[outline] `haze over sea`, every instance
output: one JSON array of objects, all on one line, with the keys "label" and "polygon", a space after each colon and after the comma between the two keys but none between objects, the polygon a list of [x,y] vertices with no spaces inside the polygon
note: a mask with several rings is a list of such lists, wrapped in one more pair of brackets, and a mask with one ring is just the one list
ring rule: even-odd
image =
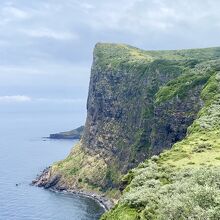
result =
[{"label": "haze over sea", "polygon": [[[86,116],[86,106],[85,108],[87,88],[83,94],[83,88],[78,98],[63,98],[60,96],[66,97],[65,92],[72,93],[76,97],[78,92],[72,88],[68,90],[68,86],[63,88],[59,94],[59,99],[57,96],[52,82],[52,86],[47,90],[54,94],[50,96],[50,92],[45,92],[49,97],[44,98],[34,96],[33,92],[27,95],[13,95],[7,96],[1,95],[0,100],[0,160],[0,220],[76,220],[80,219],[84,220],[97,219],[104,210],[94,201],[90,199],[77,196],[72,196],[55,193],[35,187],[29,185],[34,178],[46,167],[58,160],[64,159],[74,144],[74,141],[68,140],[52,140],[42,139],[42,137],[48,136],[50,133],[69,130],[81,125],[84,123]],[[18,87],[14,86],[11,90],[15,94]],[[27,94],[30,91],[24,87]],[[2,94],[5,91],[1,90]]]}]

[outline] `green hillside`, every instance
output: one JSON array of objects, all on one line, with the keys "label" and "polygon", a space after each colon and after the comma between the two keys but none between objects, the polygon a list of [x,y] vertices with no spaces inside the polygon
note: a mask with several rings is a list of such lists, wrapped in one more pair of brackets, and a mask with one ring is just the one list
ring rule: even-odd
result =
[{"label": "green hillside", "polygon": [[[205,219],[220,219],[220,92],[220,75],[219,60],[206,62],[202,64],[203,68],[195,70],[201,75],[204,72],[206,76],[211,76],[203,88],[200,95],[204,102],[204,106],[199,112],[196,119],[188,129],[187,136],[181,141],[173,145],[172,149],[165,151],[158,156],[154,156],[144,162],[124,176],[122,182],[127,185],[119,202],[112,211],[104,215],[102,219],[111,220],[124,219],[159,219],[163,220],[172,219]],[[182,95],[187,88],[203,79],[192,77],[188,75],[188,80],[186,80],[185,76],[180,79],[169,82],[166,86],[162,87],[156,96],[156,102],[162,102],[176,95]],[[198,53],[198,57],[205,59],[204,53]],[[209,49],[208,56],[210,55],[211,49]],[[185,83],[190,79],[191,83]]]}]

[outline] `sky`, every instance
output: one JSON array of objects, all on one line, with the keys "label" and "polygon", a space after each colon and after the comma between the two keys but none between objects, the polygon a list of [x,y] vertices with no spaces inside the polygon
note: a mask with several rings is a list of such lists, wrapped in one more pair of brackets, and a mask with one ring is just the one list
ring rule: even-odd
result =
[{"label": "sky", "polygon": [[39,104],[49,111],[56,109],[67,108],[70,112],[74,106],[79,106],[78,111],[85,111],[93,49],[96,42],[103,42],[124,43],[148,50],[154,50],[192,48],[220,46],[220,1],[216,0],[122,0],[105,1],[101,0],[63,0],[1,0],[0,15],[0,111],[15,111]]}]

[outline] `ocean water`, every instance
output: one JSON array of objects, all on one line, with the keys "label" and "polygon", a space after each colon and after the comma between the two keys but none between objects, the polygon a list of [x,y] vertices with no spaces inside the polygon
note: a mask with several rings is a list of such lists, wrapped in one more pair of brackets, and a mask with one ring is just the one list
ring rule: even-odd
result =
[{"label": "ocean water", "polygon": [[29,185],[34,178],[46,167],[55,161],[61,160],[67,156],[74,144],[74,141],[68,140],[51,140],[41,138],[51,133],[57,131],[64,131],[80,125],[84,122],[85,115],[81,113],[54,111],[54,114],[50,111],[42,113],[42,112],[28,110],[27,112],[13,110],[11,105],[11,111],[4,111],[0,108],[0,220],[87,220],[98,219],[104,210],[96,201],[84,197],[68,195],[56,193]]}]

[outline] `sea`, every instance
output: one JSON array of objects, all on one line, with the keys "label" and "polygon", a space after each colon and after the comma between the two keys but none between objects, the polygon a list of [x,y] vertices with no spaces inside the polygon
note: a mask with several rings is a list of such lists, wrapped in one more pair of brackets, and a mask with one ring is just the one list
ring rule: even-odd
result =
[{"label": "sea", "polygon": [[[40,105],[34,104],[14,103],[7,103],[7,107],[0,105],[0,220],[92,220],[98,219],[103,214],[104,210],[95,200],[77,195],[70,195],[52,192],[47,190],[30,185],[31,181],[44,169],[56,161],[64,159],[68,154],[76,142],[72,140],[54,140],[45,138],[51,133],[69,130],[81,125],[85,120],[85,111],[74,111],[74,107],[56,109],[55,105],[49,108],[45,112],[45,108]],[[77,103],[68,103],[69,106],[77,105]]]}]

